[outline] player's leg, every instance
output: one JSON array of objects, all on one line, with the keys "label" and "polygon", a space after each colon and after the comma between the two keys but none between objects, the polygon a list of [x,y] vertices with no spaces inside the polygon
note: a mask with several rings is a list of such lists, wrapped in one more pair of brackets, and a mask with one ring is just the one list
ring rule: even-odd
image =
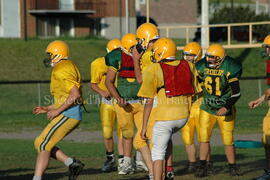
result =
[{"label": "player's leg", "polygon": [[172,134],[171,130],[169,127],[165,127],[168,125],[162,121],[156,121],[156,122],[153,129],[153,142],[152,153],[153,167],[154,179],[157,180],[161,180],[163,175],[163,165],[165,157],[167,146]]},{"label": "player's leg", "polygon": [[266,169],[264,169],[264,173],[261,176],[256,178],[256,180],[269,179],[270,179],[270,109],[269,109],[267,114],[264,118],[263,123],[262,142],[264,146],[266,161]]},{"label": "player's leg", "polygon": [[182,120],[168,121],[156,121],[156,122],[153,129],[153,142],[152,155],[153,165],[154,179],[156,180],[160,180],[164,177],[162,177],[163,171],[163,165],[165,158],[166,152],[168,145],[168,144],[171,139],[172,134],[176,132],[175,130],[178,130],[184,126],[187,121],[187,119],[180,119]]},{"label": "player's leg", "polygon": [[129,104],[127,107],[123,108],[116,104],[115,106],[115,110],[117,115],[117,123],[120,128],[122,132],[123,140],[123,151],[124,159],[123,166],[118,173],[121,174],[129,174],[134,173],[134,169],[132,165],[131,159],[132,155],[132,145],[134,132],[133,125],[134,118],[133,115],[133,108],[132,104]]},{"label": "player's leg", "polygon": [[205,111],[201,110],[200,112],[199,125],[199,132],[200,150],[200,165],[195,174],[195,176],[200,178],[208,175],[207,168],[207,159],[210,152],[210,139],[212,134],[212,130],[216,122],[216,120],[215,116]]},{"label": "player's leg", "polygon": [[146,141],[141,138],[140,133],[142,129],[143,115],[143,105],[141,104],[134,104],[135,109],[134,120],[137,130],[133,143],[135,149],[136,149],[140,152],[147,167],[150,175],[151,174],[153,173],[152,162],[151,156],[150,149]]},{"label": "player's leg", "polygon": [[165,178],[166,180],[170,180],[174,179],[174,175],[173,160],[173,144],[171,138],[168,143],[168,146],[166,151],[165,162],[164,170],[165,174]]},{"label": "player's leg", "polygon": [[115,166],[114,148],[113,135],[114,122],[116,117],[114,106],[109,104],[102,103],[100,107],[100,117],[102,124],[103,135],[104,139],[104,143],[106,150],[106,160],[101,169],[104,172],[108,172],[113,170]]},{"label": "player's leg", "polygon": [[235,116],[233,115],[231,116],[219,116],[218,118],[218,122],[220,129],[222,139],[223,143],[225,146],[225,153],[227,158],[228,164],[229,172],[231,176],[237,176],[241,175],[240,172],[238,165],[236,165],[235,150],[235,148],[233,142],[233,133],[235,121]]},{"label": "player's leg", "polygon": [[186,125],[181,129],[182,135],[182,140],[185,145],[185,147],[188,159],[188,162],[186,170],[187,170],[187,173],[191,173],[195,172],[196,168],[196,148],[194,142],[194,138],[195,122],[195,118],[191,116],[192,112],[192,108],[191,111],[190,117]]},{"label": "player's leg", "polygon": [[40,136],[36,138],[35,142],[35,146],[39,153],[37,160],[36,171],[35,176],[41,173],[43,174],[45,170],[44,168],[46,168],[50,157],[56,158],[57,159],[65,163],[65,165],[69,167],[69,170],[74,170],[70,168],[75,164],[76,166],[75,171],[70,171],[70,179],[76,179],[76,178],[82,169],[84,165],[85,164],[79,163],[79,164],[73,159],[67,156],[61,151],[57,148],[54,146],[75,128],[77,127],[80,121],[66,117],[62,115],[59,115],[51,121],[43,131]]},{"label": "player's leg", "polygon": [[124,160],[124,154],[123,143],[123,139],[122,132],[118,124],[117,125],[117,132],[118,142],[117,146],[118,150],[118,164],[117,168],[118,172],[119,172],[123,164]]}]

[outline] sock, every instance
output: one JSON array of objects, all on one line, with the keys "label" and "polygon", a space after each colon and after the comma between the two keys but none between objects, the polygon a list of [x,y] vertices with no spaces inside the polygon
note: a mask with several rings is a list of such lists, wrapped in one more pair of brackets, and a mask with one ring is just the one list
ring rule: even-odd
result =
[{"label": "sock", "polygon": [[172,172],[174,170],[173,166],[166,166],[166,172]]},{"label": "sock", "polygon": [[126,163],[131,164],[131,157],[124,156],[124,162],[128,162]]},{"label": "sock", "polygon": [[237,166],[236,165],[236,163],[230,164],[231,163],[227,164],[231,167]]},{"label": "sock", "polygon": [[118,159],[120,159],[124,158],[124,155],[118,155]]},{"label": "sock", "polygon": [[200,164],[202,165],[206,165],[206,160],[200,160]]},{"label": "sock", "polygon": [[65,160],[64,164],[68,167],[73,163],[73,159],[69,157]]},{"label": "sock", "polygon": [[34,175],[33,180],[41,180],[41,177],[39,176],[35,176]]},{"label": "sock", "polygon": [[136,161],[143,161],[141,153],[138,151],[136,151]]}]

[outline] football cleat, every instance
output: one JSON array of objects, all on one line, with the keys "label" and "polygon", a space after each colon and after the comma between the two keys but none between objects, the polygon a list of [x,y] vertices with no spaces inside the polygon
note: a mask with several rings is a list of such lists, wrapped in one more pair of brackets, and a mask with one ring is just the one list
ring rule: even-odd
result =
[{"label": "football cleat", "polygon": [[264,169],[265,173],[264,171],[264,174],[258,177],[253,179],[254,180],[270,180],[270,170],[268,170]]},{"label": "football cleat", "polygon": [[80,161],[75,159],[74,157],[73,162],[70,166],[69,164],[69,180],[76,180],[77,177],[80,173],[85,165]]},{"label": "football cleat", "polygon": [[229,174],[232,176],[241,176],[240,167],[235,164],[229,164],[228,166],[229,170]]},{"label": "football cleat", "polygon": [[113,158],[108,158],[105,162],[101,169],[102,172],[110,172],[114,170],[115,166],[115,159]]},{"label": "football cleat", "polygon": [[136,161],[135,164],[136,171],[141,172],[148,172],[148,168],[147,167],[143,161]]},{"label": "football cleat", "polygon": [[123,175],[132,174],[134,173],[134,168],[131,162],[128,162],[124,161],[122,167],[121,167],[119,172],[118,173],[119,175]]}]

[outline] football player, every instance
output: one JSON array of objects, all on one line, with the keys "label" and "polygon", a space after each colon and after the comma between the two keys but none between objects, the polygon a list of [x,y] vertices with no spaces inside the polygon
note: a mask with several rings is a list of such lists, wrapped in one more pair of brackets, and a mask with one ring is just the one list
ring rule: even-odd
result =
[{"label": "football player", "polygon": [[[101,171],[106,172],[112,171],[114,169],[115,163],[114,151],[113,132],[116,115],[111,96],[106,87],[105,84],[106,75],[107,71],[107,67],[105,63],[105,57],[101,57],[96,59],[92,62],[90,66],[91,88],[96,92],[102,97],[101,101],[100,110],[100,117],[101,121],[104,140],[104,144],[106,149],[106,160],[104,164],[101,169]],[[118,154],[119,152],[118,161],[118,170],[121,166],[123,161],[123,148],[121,132],[118,126],[117,130],[118,140]],[[115,49],[120,48],[121,44],[120,40],[116,39],[111,39],[107,44],[107,53],[108,53]]]},{"label": "football player", "polygon": [[234,105],[240,97],[240,92],[239,79],[241,76],[242,70],[242,66],[235,60],[230,57],[225,55],[225,50],[220,44],[213,44],[207,49],[205,58],[196,63],[196,67],[200,80],[203,84],[203,102],[200,108],[199,132],[200,150],[200,165],[197,172],[194,175],[199,178],[207,176],[207,163],[206,161],[209,154],[209,143],[215,123],[218,122],[220,129],[222,140],[225,147],[225,153],[227,158],[229,171],[231,176],[239,176],[240,172],[239,168],[236,164],[235,155],[235,148],[233,142],[233,135],[235,116],[235,109]]},{"label": "football player", "polygon": [[34,144],[38,153],[37,158],[34,177],[33,180],[41,180],[42,177],[49,163],[50,158],[53,158],[65,164],[69,169],[69,180],[75,180],[85,165],[77,159],[68,156],[55,145],[78,126],[82,118],[80,107],[81,107],[81,93],[80,89],[81,85],[81,75],[76,65],[72,61],[68,59],[69,53],[68,45],[62,41],[52,41],[47,47],[46,52],[49,56],[44,60],[44,64],[52,66],[53,70],[52,71],[50,89],[51,93],[54,98],[54,104],[47,106],[38,106],[33,109],[33,114],[40,114],[47,113],[47,118],[50,122],[36,139]]},{"label": "football player", "polygon": [[155,122],[153,130],[153,136],[152,141],[153,145],[152,150],[152,155],[154,175],[154,180],[161,180],[163,176],[163,166],[168,145],[171,140],[172,134],[176,132],[186,124],[189,113],[189,109],[191,97],[190,95],[195,93],[194,84],[196,80],[193,75],[194,67],[186,61],[182,61],[176,60],[176,45],[170,38],[161,38],[153,45],[153,61],[158,63],[151,64],[144,70],[142,84],[138,96],[148,99],[144,107],[143,126],[141,133],[143,139],[147,139],[147,123],[152,110],[154,97],[157,96],[157,105],[155,115]]},{"label": "football player", "polygon": [[[270,178],[270,136],[270,109],[269,109],[267,114],[266,115],[263,120],[263,127],[262,142],[264,146],[266,159],[266,168],[264,171],[263,175],[255,179],[258,180],[269,180]],[[268,100],[268,106],[270,107],[270,89],[267,89],[263,95],[257,99],[253,101],[249,102],[249,107],[252,109],[256,108],[258,106],[266,99]],[[264,52],[267,57],[270,57],[270,35],[269,35],[264,39],[263,46]]]},{"label": "football player", "polygon": [[[159,33],[157,27],[153,24],[149,23],[145,23],[141,25],[140,25],[136,31],[136,35],[137,41],[136,48],[133,48],[132,54],[133,56],[135,73],[137,82],[141,84],[142,82],[142,73],[144,69],[148,66],[153,63],[151,58],[152,56],[152,48],[156,40],[159,39]],[[150,146],[151,148],[152,144],[152,130],[154,123],[154,109],[151,114],[150,122],[149,120],[148,128],[149,128],[147,136],[149,141],[149,145],[145,142],[142,144],[137,144],[136,141],[136,136],[139,140],[140,138],[140,134],[142,126],[142,120],[139,125],[140,129],[138,129],[138,130],[134,140],[134,144],[136,144],[135,148],[141,149],[143,155],[148,168],[150,169],[150,173],[149,176],[152,176],[151,171],[152,173],[152,166],[151,155],[149,147]],[[136,167],[141,164],[136,161]]]},{"label": "football player", "polygon": [[[130,174],[134,172],[133,166],[131,162],[131,156],[133,137],[134,135],[133,122],[135,122],[136,127],[140,127],[138,125],[142,118],[143,108],[142,101],[137,95],[140,85],[136,80],[135,76],[133,59],[132,58],[132,49],[136,44],[136,36],[130,33],[123,36],[121,40],[121,49],[116,49],[107,54],[105,58],[107,67],[108,65],[107,75],[105,83],[108,90],[117,103],[115,106],[117,117],[117,122],[121,129],[123,138],[124,154],[124,160],[123,165],[118,174]],[[138,141],[145,142],[142,140],[136,140]]]},{"label": "football player", "polygon": [[[196,159],[196,148],[194,142],[194,138],[195,128],[196,130],[197,137],[199,134],[199,117],[200,107],[202,100],[202,93],[199,93],[192,98],[192,104],[188,121],[186,125],[181,129],[182,135],[182,140],[186,147],[186,150],[189,162],[188,161],[187,172],[190,173],[194,173],[197,168]],[[194,64],[200,60],[202,56],[202,49],[200,45],[196,42],[190,42],[184,47],[183,52],[183,59],[188,61]]]}]

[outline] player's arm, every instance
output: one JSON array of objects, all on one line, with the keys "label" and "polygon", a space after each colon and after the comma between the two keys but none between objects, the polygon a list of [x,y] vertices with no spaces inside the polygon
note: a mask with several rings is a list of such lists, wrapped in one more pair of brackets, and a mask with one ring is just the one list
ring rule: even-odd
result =
[{"label": "player's arm", "polygon": [[90,88],[95,92],[99,94],[103,97],[105,98],[109,98],[110,96],[109,92],[105,91],[100,88],[99,87],[98,85],[101,81],[102,77],[105,72],[103,72],[103,68],[100,68],[99,63],[98,65],[99,60],[98,62],[99,59],[97,59],[93,61],[90,66],[90,78],[91,76]]},{"label": "player's arm", "polygon": [[90,88],[94,91],[99,94],[103,97],[106,98],[110,98],[110,93],[99,88],[97,83],[90,83]]},{"label": "player's arm", "polygon": [[45,106],[38,106],[34,108],[33,107],[32,113],[37,115],[38,114],[42,114],[46,113],[51,110],[54,109],[54,105],[52,104],[53,105]]},{"label": "player's arm", "polygon": [[266,96],[264,93],[262,96],[255,100],[249,102],[248,104],[251,109],[253,109],[257,107],[265,100]]},{"label": "player's arm", "polygon": [[225,105],[223,106],[228,109],[229,109],[238,101],[241,96],[240,89],[240,85],[239,81],[235,81],[230,83],[229,84],[232,91],[232,93],[231,97],[227,100]]},{"label": "player's arm", "polygon": [[232,91],[232,95],[229,98],[225,103],[224,107],[222,107],[222,108],[218,110],[217,114],[218,116],[222,116],[226,114],[228,110],[232,108],[232,107],[238,100],[241,96],[240,89],[240,85],[238,80],[236,81],[230,82],[229,85]]},{"label": "player's arm", "polygon": [[154,75],[152,67],[154,66],[149,66],[144,70],[143,75],[143,79],[142,84],[138,93],[138,96],[146,99],[146,103],[144,107],[143,118],[143,124],[142,129],[140,134],[143,139],[144,139],[148,138],[146,136],[147,125],[149,117],[150,116],[153,105],[154,97],[156,96],[157,92],[157,81],[155,76]]},{"label": "player's arm", "polygon": [[140,59],[143,53],[144,52],[139,53],[137,50],[137,48],[133,48],[132,51],[132,55],[134,63],[134,69],[137,82],[140,84],[142,83],[142,75],[140,65]]},{"label": "player's arm", "polygon": [[115,86],[114,85],[114,84],[116,77],[117,72],[113,69],[109,67],[107,71],[107,75],[106,77],[105,84],[108,90],[112,96],[112,97],[116,99],[118,104],[120,105],[118,106],[125,107],[127,104],[124,100],[119,94]]},{"label": "player's arm", "polygon": [[75,102],[79,102],[81,99],[81,95],[80,91],[78,87],[74,85],[71,89],[70,89],[68,98],[65,101],[59,108],[54,109],[50,110],[47,112],[47,116],[48,120],[51,120],[57,116],[61,113],[69,108],[74,105],[78,103]]},{"label": "player's arm", "polygon": [[146,132],[148,121],[149,118],[152,110],[153,104],[154,99],[152,98],[147,98],[146,100],[146,104],[144,105],[143,118],[143,122],[142,129],[140,134],[142,139],[146,140],[147,139],[146,134]]}]

